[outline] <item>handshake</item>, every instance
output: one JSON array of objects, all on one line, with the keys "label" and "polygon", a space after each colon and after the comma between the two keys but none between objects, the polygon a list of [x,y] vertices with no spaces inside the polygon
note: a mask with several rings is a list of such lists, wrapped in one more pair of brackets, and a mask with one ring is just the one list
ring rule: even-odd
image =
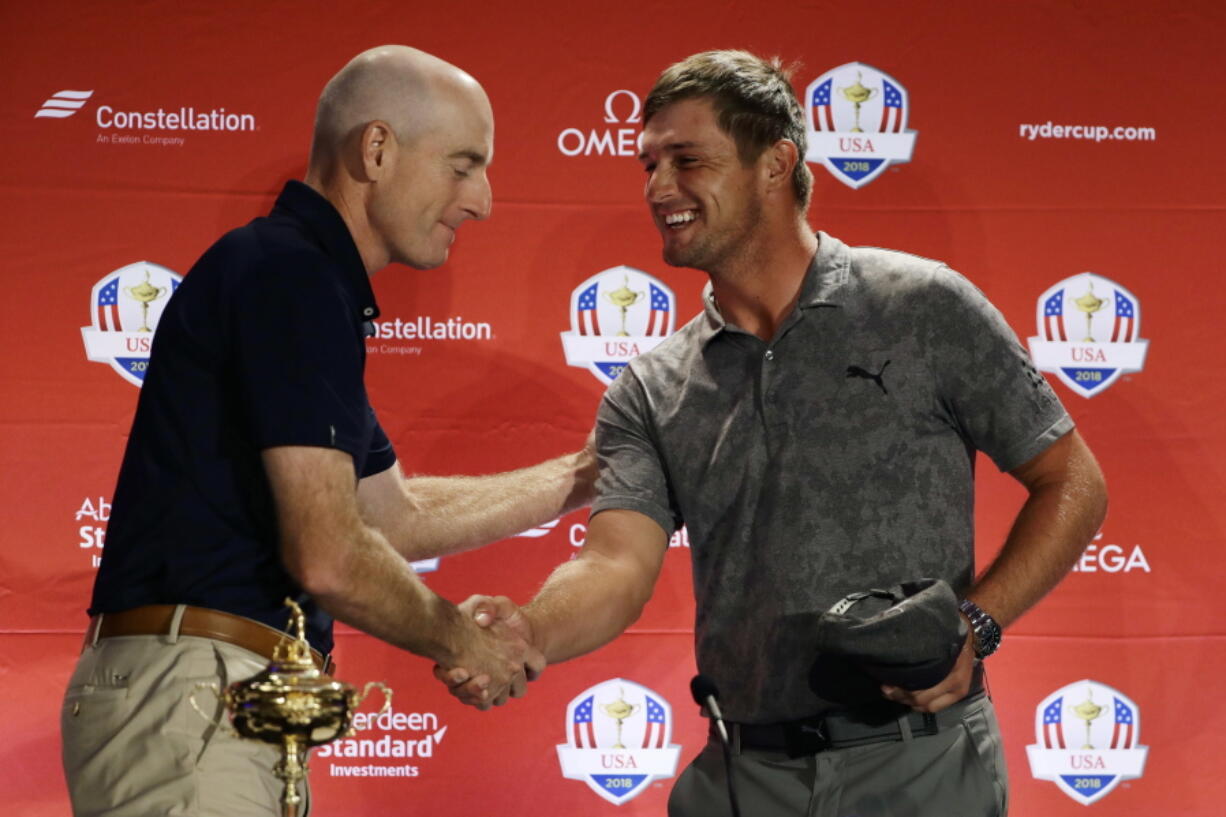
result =
[{"label": "handshake", "polygon": [[527,682],[538,678],[546,666],[545,656],[534,644],[531,622],[509,598],[474,595],[456,607],[460,615],[451,633],[449,657],[434,666],[434,674],[461,702],[483,710],[506,703],[508,699],[522,697],[526,692]]}]

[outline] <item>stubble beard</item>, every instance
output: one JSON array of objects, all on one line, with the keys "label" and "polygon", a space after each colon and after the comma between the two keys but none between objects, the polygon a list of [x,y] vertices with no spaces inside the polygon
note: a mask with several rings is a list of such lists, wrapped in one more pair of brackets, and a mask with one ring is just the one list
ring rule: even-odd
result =
[{"label": "stubble beard", "polygon": [[697,269],[713,275],[726,268],[742,261],[742,256],[747,255],[762,219],[761,203],[756,197],[747,203],[738,226],[734,225],[701,234],[685,246],[671,247],[665,241],[662,251],[664,261],[671,266]]}]

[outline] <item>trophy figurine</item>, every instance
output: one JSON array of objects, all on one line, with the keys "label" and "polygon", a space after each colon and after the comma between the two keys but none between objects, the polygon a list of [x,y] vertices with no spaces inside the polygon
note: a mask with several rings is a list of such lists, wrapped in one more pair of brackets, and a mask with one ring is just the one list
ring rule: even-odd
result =
[{"label": "trophy figurine", "polygon": [[636,303],[643,293],[630,290],[628,286],[628,276],[624,276],[624,286],[606,294],[610,301],[621,310],[621,329],[616,336],[623,337],[629,336],[626,330],[626,317],[628,308]]},{"label": "trophy figurine", "polygon": [[152,331],[148,326],[148,310],[149,304],[165,295],[167,287],[157,287],[151,284],[148,270],[145,270],[145,281],[133,287],[127,287],[123,290],[131,297],[142,304],[142,324],[137,331],[142,332],[148,332]]},{"label": "trophy figurine", "polygon": [[1078,309],[1086,314],[1087,322],[1087,335],[1083,342],[1091,343],[1095,342],[1092,336],[1092,320],[1093,314],[1099,311],[1106,305],[1107,301],[1099,298],[1093,294],[1093,285],[1091,281],[1088,292],[1072,301]]},{"label": "trophy figurine", "polygon": [[1095,748],[1090,744],[1090,732],[1091,722],[1102,714],[1102,707],[1096,704],[1092,700],[1092,692],[1088,691],[1086,700],[1071,709],[1077,717],[1085,721],[1086,727],[1086,744],[1080,748],[1088,750]]},{"label": "trophy figurine", "polygon": [[627,748],[622,744],[622,729],[624,720],[628,718],[641,707],[637,704],[630,704],[624,700],[624,690],[621,690],[619,699],[611,703],[602,705],[605,714],[617,721],[617,741],[612,748],[617,749],[623,749]]},{"label": "trophy figurine", "polygon": [[[360,694],[349,684],[332,679],[315,666],[305,634],[304,616],[298,605],[288,598],[285,604],[292,609],[292,624],[296,630],[296,637],[283,637],[266,669],[251,678],[230,684],[223,693],[212,683],[198,683],[196,690],[209,689],[223,701],[231,721],[230,734],[279,746],[283,755],[273,771],[284,784],[282,799],[282,817],[298,817],[301,800],[297,784],[307,776],[306,754],[310,747],[353,735],[352,714],[374,686],[384,693],[384,704],[378,715],[390,710],[392,692],[383,682],[369,682]],[[199,707],[192,691],[189,702],[203,718],[217,726],[225,728]]]},{"label": "trophy figurine", "polygon": [[857,82],[850,87],[838,89],[846,99],[854,104],[855,123],[850,132],[857,133],[863,132],[860,126],[860,114],[861,104],[873,98],[879,90],[878,88],[868,88],[862,85],[861,80],[862,72],[857,72]]}]

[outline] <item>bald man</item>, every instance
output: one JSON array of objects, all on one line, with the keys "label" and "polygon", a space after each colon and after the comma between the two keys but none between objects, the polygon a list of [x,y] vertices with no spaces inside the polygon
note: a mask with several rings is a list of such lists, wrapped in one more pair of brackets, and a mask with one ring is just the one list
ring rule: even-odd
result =
[{"label": "bald man", "polygon": [[306,182],[287,182],[270,215],[225,235],[200,258],[164,309],[115,492],[106,548],[94,589],[87,636],[62,709],[63,761],[76,815],[278,815],[281,786],[271,772],[279,754],[270,747],[229,737],[190,710],[188,697],[202,681],[223,687],[264,670],[287,622],[286,597],[301,605],[316,666],[329,669],[334,618],[447,668],[479,687],[485,708],[521,694],[544,660],[518,635],[506,611],[461,609],[433,593],[416,577],[408,562],[480,546],[587,504],[596,468],[589,448],[515,472],[484,477],[405,478],[363,386],[364,338],[379,313],[368,277],[392,261],[425,270],[443,264],[462,222],[489,216],[492,192],[485,172],[493,154],[493,118],[488,98],[473,77],[433,56],[401,45],[362,52],[331,79],[320,98]]}]

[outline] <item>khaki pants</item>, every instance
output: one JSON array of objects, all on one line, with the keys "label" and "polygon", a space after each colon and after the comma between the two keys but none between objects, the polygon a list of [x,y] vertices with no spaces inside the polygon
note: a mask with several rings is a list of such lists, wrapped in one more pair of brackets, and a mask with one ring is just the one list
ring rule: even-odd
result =
[{"label": "khaki pants", "polygon": [[[1003,817],[1007,810],[1007,782],[1001,740],[992,704],[985,695],[975,700],[954,705],[964,709],[958,722],[934,735],[826,751],[796,758],[777,752],[746,749],[732,758],[738,801],[742,817]],[[731,814],[721,745],[717,739],[710,742],[677,781],[669,798],[669,817],[720,817]]]},{"label": "khaki pants", "polygon": [[[264,657],[221,641],[173,635],[120,637],[100,640],[83,652],[66,691],[61,714],[64,767],[74,814],[79,817],[271,817],[279,815],[282,783],[272,774],[281,752],[272,746],[231,736],[228,730],[212,726],[191,707],[188,697],[194,691],[200,708],[229,726],[221,704],[210,690],[195,691],[198,683],[214,683],[220,689],[261,672],[268,663]],[[300,813],[305,815],[310,797],[303,785]]]}]

